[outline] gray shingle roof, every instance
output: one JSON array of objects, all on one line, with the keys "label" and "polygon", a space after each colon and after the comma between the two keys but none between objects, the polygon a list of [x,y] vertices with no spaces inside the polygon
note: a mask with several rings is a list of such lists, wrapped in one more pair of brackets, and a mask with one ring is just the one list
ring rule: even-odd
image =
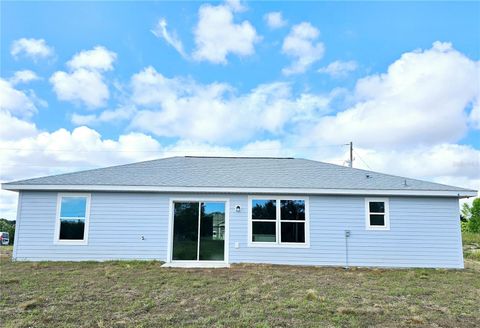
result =
[{"label": "gray shingle roof", "polygon": [[445,191],[454,191],[463,192],[472,190],[435,183],[346,167],[312,160],[288,158],[233,157],[174,157],[84,171],[24,180],[3,184],[3,189],[9,189],[8,185],[71,185],[146,186],[179,187],[266,188],[336,189],[397,190]]}]

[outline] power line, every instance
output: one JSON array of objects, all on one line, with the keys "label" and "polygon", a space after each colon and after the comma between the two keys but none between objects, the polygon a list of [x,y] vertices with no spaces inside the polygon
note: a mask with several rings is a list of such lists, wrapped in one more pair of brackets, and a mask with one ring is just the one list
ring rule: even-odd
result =
[{"label": "power line", "polygon": [[354,151],[355,153],[362,162],[371,170],[373,170],[363,159],[358,153],[355,149]]}]

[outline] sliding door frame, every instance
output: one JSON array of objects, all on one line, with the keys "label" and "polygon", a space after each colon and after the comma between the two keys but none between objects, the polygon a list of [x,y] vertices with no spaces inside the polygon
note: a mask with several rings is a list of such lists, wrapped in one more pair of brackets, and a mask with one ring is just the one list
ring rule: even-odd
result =
[{"label": "sliding door frame", "polygon": [[[169,213],[168,236],[167,259],[167,263],[179,263],[177,262],[186,263],[216,263],[229,264],[229,232],[230,202],[229,198],[207,197],[191,197],[185,198],[179,197],[169,198]],[[224,261],[200,260],[198,258],[198,252],[197,255],[197,260],[173,260],[173,248],[174,216],[174,202],[196,202],[200,203],[205,202],[221,202],[225,203],[225,225],[224,248]],[[198,251],[198,247],[201,245],[197,245],[197,253]]]}]

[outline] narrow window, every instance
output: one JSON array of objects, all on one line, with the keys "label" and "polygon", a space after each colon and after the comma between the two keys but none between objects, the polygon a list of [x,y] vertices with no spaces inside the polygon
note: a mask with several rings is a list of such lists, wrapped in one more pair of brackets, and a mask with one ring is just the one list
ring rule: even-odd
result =
[{"label": "narrow window", "polygon": [[56,240],[60,242],[72,242],[74,243],[79,242],[83,243],[87,241],[88,212],[90,199],[89,195],[59,195],[59,207],[57,221],[57,231]]},{"label": "narrow window", "polygon": [[370,230],[388,230],[389,226],[388,199],[384,198],[379,199],[366,199],[365,205],[366,207],[366,228]]},{"label": "narrow window", "polygon": [[252,199],[252,242],[276,242],[276,200],[266,200]]},{"label": "narrow window", "polygon": [[294,243],[305,243],[305,200],[281,200],[281,242]]}]

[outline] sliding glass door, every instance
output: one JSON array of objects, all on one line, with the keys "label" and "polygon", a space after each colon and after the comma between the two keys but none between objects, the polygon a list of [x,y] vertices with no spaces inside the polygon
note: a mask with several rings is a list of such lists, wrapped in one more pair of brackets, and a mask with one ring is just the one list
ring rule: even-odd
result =
[{"label": "sliding glass door", "polygon": [[219,202],[211,201],[205,202],[184,201],[180,202],[174,202],[174,220],[172,260],[217,261],[224,261],[225,236],[225,202]]}]

